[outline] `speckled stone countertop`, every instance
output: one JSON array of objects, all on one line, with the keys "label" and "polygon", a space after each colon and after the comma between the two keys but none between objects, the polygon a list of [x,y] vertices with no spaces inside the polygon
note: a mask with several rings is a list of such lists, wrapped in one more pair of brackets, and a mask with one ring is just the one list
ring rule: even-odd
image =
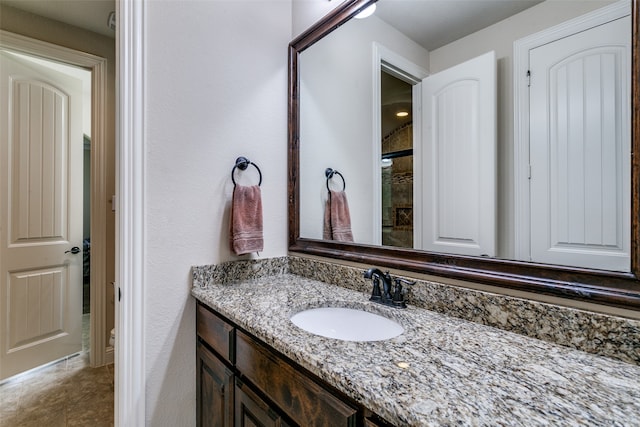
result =
[{"label": "speckled stone countertop", "polygon": [[[368,302],[369,294],[285,273],[221,284],[215,283],[192,287],[193,296],[393,424],[401,426],[479,425],[502,426],[561,425],[616,426],[637,425],[640,419],[640,366],[592,354],[411,306],[404,311]],[[292,315],[308,307],[336,306],[359,308],[386,316],[399,322],[406,330],[403,334],[390,340],[375,342],[349,342],[316,336],[296,327],[289,320]],[[396,365],[405,361],[409,366],[403,369]]]}]

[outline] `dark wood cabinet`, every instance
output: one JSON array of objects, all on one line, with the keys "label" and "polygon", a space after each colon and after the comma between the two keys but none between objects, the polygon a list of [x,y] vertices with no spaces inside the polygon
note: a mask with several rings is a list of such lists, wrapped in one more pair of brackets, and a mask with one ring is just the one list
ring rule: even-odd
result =
[{"label": "dark wood cabinet", "polygon": [[262,399],[245,384],[240,380],[236,378],[235,397],[235,425],[238,427],[287,427],[288,425],[281,415],[276,412],[271,406]]},{"label": "dark wood cabinet", "polygon": [[205,347],[201,343],[197,343],[197,426],[204,426],[227,427],[233,427],[234,399],[234,374],[218,357],[214,355]]},{"label": "dark wood cabinet", "polygon": [[217,315],[202,305],[198,304],[196,313],[197,335],[209,346],[224,360],[232,365],[235,363],[235,330],[234,326]]},{"label": "dark wood cabinet", "polygon": [[364,427],[393,427],[392,425],[378,419],[374,416],[373,418],[365,418],[364,423]]},{"label": "dark wood cabinet", "polygon": [[197,426],[275,427],[282,426],[328,427],[385,426],[387,425],[374,423],[370,416],[372,412],[353,402],[347,397],[284,356],[260,340],[243,331],[199,302],[196,316],[198,340],[197,349]]},{"label": "dark wood cabinet", "polygon": [[344,403],[292,365],[272,351],[265,345],[238,330],[236,338],[237,354],[236,367],[262,392],[269,397],[290,417],[299,425],[319,427],[348,426],[355,426],[357,410]]}]

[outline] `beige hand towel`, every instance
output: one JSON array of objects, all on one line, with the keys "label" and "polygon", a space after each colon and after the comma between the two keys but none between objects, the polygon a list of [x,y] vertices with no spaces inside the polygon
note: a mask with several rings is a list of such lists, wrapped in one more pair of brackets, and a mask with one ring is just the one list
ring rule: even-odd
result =
[{"label": "beige hand towel", "polygon": [[329,195],[325,207],[324,220],[323,239],[349,242],[353,242],[353,237],[351,228],[350,215],[346,194],[344,191],[329,191]]},{"label": "beige hand towel", "polygon": [[230,232],[231,248],[235,254],[241,255],[253,252],[258,252],[263,250],[263,217],[261,195],[261,191],[259,186],[247,186],[235,185],[233,192],[231,211],[231,221]]}]

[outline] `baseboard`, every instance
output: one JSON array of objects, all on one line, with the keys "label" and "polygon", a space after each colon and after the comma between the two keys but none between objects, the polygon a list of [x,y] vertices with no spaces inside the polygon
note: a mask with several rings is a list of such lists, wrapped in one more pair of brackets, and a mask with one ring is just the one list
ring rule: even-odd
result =
[{"label": "baseboard", "polygon": [[109,346],[105,348],[104,360],[103,358],[105,366],[106,365],[115,363],[114,362],[114,358],[115,354],[113,346]]}]

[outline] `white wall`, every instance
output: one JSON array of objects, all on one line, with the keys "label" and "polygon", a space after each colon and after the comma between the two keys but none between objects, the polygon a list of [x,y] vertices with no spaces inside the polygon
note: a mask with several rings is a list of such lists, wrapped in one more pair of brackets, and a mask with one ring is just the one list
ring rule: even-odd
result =
[{"label": "white wall", "polygon": [[431,72],[435,73],[495,49],[498,63],[498,209],[498,257],[514,258],[514,205],[513,134],[514,130],[513,121],[513,42],[524,37],[607,5],[612,1],[597,1],[593,0],[579,1],[548,0],[489,27],[430,52]]},{"label": "white wall", "polygon": [[[150,71],[146,77],[146,135],[145,180],[146,214],[145,293],[146,407],[147,426],[190,426],[195,424],[195,304],[190,295],[190,266],[238,259],[228,249],[229,204],[232,188],[229,174],[237,155],[247,156],[261,167],[264,178],[262,187],[264,209],[265,249],[260,258],[279,256],[287,254],[287,133],[286,110],[287,75],[287,47],[294,30],[298,33],[326,13],[323,4],[338,5],[322,0],[293,0],[293,7],[291,0],[215,0],[201,1],[148,1],[145,68]],[[371,74],[369,69],[361,86],[370,93]],[[242,178],[253,178],[248,171]]]},{"label": "white wall", "polygon": [[[380,192],[380,188],[372,188],[374,173],[380,173],[379,161],[373,158],[373,89],[373,43],[377,42],[389,50],[428,70],[428,52],[375,16],[361,20],[353,19],[300,54],[300,104],[301,108],[300,127],[300,233],[302,237],[321,239],[324,203],[327,191],[324,170],[329,167],[339,170],[344,176],[351,215],[352,229],[355,243],[374,244],[374,192]],[[338,177],[335,181],[334,189],[341,189],[341,181]]]},{"label": "white wall", "polygon": [[341,4],[341,0],[292,0],[292,39],[299,35],[332,10]]},{"label": "white wall", "polygon": [[[190,266],[240,259],[229,251],[228,236],[229,205],[232,189],[230,174],[236,156],[244,155],[257,163],[263,172],[264,249],[259,258],[287,255],[287,46],[291,36],[291,0],[219,1],[147,1],[145,48],[146,89],[145,192],[146,203],[145,282],[145,306],[146,424],[152,426],[195,426],[195,301],[190,295]],[[248,170],[240,179],[255,180]]]}]

